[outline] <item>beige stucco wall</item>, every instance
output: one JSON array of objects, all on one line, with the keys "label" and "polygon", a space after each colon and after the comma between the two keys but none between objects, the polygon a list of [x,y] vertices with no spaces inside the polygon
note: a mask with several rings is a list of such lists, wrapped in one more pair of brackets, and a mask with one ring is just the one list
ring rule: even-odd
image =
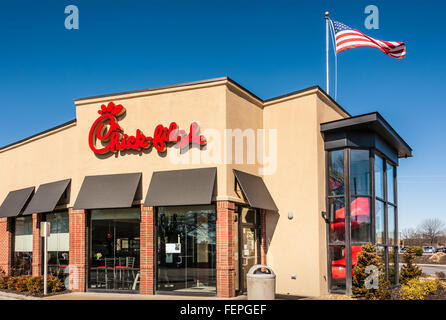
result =
[{"label": "beige stucco wall", "polygon": [[[279,209],[279,213],[271,212],[267,213],[267,240],[268,246],[267,261],[277,273],[277,293],[284,294],[309,296],[319,296],[327,293],[327,271],[325,225],[320,213],[325,210],[325,155],[322,136],[320,132],[320,123],[341,118],[347,115],[333,106],[329,106],[328,101],[322,101],[320,95],[306,93],[297,98],[289,98],[266,105],[263,113],[264,129],[278,128],[278,159],[277,172],[273,175],[265,175],[263,178]],[[288,212],[292,212],[294,219],[288,219]]]},{"label": "beige stucco wall", "polygon": [[[246,142],[243,147],[245,156],[242,164],[224,162],[224,141],[225,129],[265,129],[268,136],[268,129],[277,129],[277,169],[275,173],[262,176],[280,212],[267,212],[267,222],[268,264],[272,266],[277,275],[277,292],[281,294],[318,296],[327,292],[327,281],[325,225],[320,213],[325,210],[325,155],[322,136],[319,127],[320,123],[347,116],[316,89],[264,103],[226,80],[183,87],[129,93],[115,96],[94,98],[76,101],[76,123],[29,140],[0,151],[0,162],[2,169],[0,173],[0,204],[9,191],[68,178],[72,178],[70,207],[73,205],[85,175],[142,172],[142,185],[144,198],[149,185],[153,171],[170,170],[213,166],[217,167],[217,199],[240,201],[233,189],[234,183],[233,168],[259,175],[259,167],[256,155],[256,164],[246,164]],[[134,135],[138,128],[151,137],[157,124],[168,126],[173,120],[183,129],[189,130],[191,121],[199,121],[202,131],[211,129],[221,134],[219,162],[212,164],[196,163],[174,164],[169,159],[170,154],[180,152],[173,148],[168,148],[166,155],[160,155],[154,148],[149,152],[128,152],[103,156],[96,156],[88,147],[88,135],[91,125],[98,116],[99,105],[111,101],[121,104],[128,110],[119,123],[127,134]],[[195,152],[201,157],[212,155],[215,140],[211,137],[203,150],[189,150],[189,156]],[[267,137],[265,148],[267,154],[270,147]],[[287,214],[291,211],[295,217],[290,221]],[[291,279],[292,274],[296,276],[295,280]]]}]

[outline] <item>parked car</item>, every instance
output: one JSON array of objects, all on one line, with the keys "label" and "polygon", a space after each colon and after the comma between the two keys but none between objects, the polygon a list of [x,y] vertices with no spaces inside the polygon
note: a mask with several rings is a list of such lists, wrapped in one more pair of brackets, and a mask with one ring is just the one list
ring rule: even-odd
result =
[{"label": "parked car", "polygon": [[433,246],[424,246],[423,248],[423,252],[426,253],[435,253],[436,250],[435,249]]},{"label": "parked car", "polygon": [[444,247],[440,247],[436,249],[436,252],[441,252],[446,253],[446,248]]},{"label": "parked car", "polygon": [[407,247],[403,247],[402,248],[401,247],[399,251],[401,252],[399,253],[405,253],[407,251]]}]

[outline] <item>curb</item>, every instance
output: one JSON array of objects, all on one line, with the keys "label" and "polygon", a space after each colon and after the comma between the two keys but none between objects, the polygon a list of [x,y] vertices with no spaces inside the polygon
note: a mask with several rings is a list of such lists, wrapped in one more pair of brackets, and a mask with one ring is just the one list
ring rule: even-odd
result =
[{"label": "curb", "polygon": [[36,297],[28,296],[12,293],[4,292],[0,291],[0,297],[8,298],[12,300],[41,300],[41,298]]}]

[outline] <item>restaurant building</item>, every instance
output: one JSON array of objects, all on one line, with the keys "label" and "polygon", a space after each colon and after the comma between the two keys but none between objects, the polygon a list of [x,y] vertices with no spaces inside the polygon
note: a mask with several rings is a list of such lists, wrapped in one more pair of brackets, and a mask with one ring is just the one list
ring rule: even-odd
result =
[{"label": "restaurant building", "polygon": [[261,99],[229,78],[220,78],[190,83],[76,99],[76,119],[4,147],[0,149],[0,267],[8,274],[42,275],[42,242],[39,231],[41,221],[51,221],[48,262],[50,272],[62,276],[73,291],[98,291],[158,294],[215,295],[219,297],[232,297],[246,292],[246,273],[253,264],[268,264],[277,273],[277,294],[303,296],[319,296],[332,292],[351,293],[352,273],[361,244],[373,242],[385,261],[386,277],[396,284],[398,230],[397,169],[399,158],[412,157],[412,150],[378,112],[353,117],[317,86],[266,100]]}]

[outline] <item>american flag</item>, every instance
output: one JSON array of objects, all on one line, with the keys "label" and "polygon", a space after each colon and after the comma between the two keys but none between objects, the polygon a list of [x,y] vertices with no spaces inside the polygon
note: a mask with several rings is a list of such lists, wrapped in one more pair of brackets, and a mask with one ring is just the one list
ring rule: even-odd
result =
[{"label": "american flag", "polygon": [[373,47],[377,48],[382,51],[387,55],[394,58],[400,59],[405,57],[406,53],[406,46],[404,42],[384,41],[378,40],[370,37],[355,29],[349,27],[342,23],[337,21],[331,20],[332,25],[335,35],[336,53],[349,49],[359,47]]}]

